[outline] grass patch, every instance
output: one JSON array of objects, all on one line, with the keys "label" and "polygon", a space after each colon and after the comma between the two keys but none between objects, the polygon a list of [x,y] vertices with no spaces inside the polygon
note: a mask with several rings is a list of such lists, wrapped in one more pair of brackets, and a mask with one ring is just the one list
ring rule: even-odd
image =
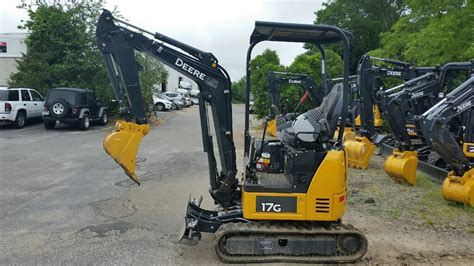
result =
[{"label": "grass patch", "polygon": [[[391,220],[394,219],[421,225],[429,225],[438,229],[453,229],[460,230],[474,234],[474,208],[462,204],[450,202],[443,199],[441,192],[441,184],[434,181],[429,177],[422,173],[418,173],[416,186],[412,186],[402,183],[396,182],[389,178],[383,169],[383,158],[375,155],[368,170],[349,169],[349,191],[356,191],[356,193],[349,193],[348,201],[349,207],[378,217]],[[370,197],[375,200],[375,204],[364,203]]]}]

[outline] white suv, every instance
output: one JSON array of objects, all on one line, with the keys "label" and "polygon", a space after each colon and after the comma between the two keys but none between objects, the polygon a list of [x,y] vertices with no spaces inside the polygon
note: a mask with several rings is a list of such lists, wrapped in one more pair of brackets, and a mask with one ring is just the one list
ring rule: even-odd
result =
[{"label": "white suv", "polygon": [[0,124],[5,123],[13,123],[14,127],[21,128],[25,126],[27,119],[34,118],[41,118],[44,104],[44,97],[34,89],[26,88],[16,88],[0,87]]}]

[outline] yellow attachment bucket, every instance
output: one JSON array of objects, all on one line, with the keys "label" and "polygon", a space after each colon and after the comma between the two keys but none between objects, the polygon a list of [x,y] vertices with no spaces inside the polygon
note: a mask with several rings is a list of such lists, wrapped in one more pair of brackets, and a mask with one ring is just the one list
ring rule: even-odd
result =
[{"label": "yellow attachment bucket", "polygon": [[416,151],[405,151],[401,152],[397,150],[393,150],[393,153],[385,160],[384,167],[385,172],[393,179],[401,182],[405,182],[411,185],[416,185],[416,178],[418,159]]},{"label": "yellow attachment bucket", "polygon": [[276,121],[277,120],[273,119],[267,122],[267,127],[266,132],[267,130],[268,134],[274,137],[276,137],[277,136]]},{"label": "yellow attachment bucket", "polygon": [[471,169],[462,176],[456,176],[452,170],[445,179],[442,185],[442,195],[445,200],[463,203],[472,207],[474,207],[474,169]]},{"label": "yellow attachment bucket", "polygon": [[344,145],[347,156],[348,163],[349,167],[361,169],[367,169],[371,158],[375,150],[375,146],[368,138],[364,137],[360,137],[350,134],[352,132],[344,134]]},{"label": "yellow attachment bucket", "polygon": [[136,164],[136,157],[139,146],[144,136],[149,132],[150,128],[147,124],[139,125],[135,123],[118,120],[115,125],[115,130],[104,138],[103,145],[105,152],[113,158],[124,170],[127,175],[135,182],[140,185],[138,178],[135,172]]}]

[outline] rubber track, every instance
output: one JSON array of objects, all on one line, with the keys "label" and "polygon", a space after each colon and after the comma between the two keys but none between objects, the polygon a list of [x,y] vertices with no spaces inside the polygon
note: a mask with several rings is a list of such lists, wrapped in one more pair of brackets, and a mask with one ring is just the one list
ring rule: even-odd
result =
[{"label": "rubber track", "polygon": [[[354,262],[363,257],[367,250],[368,243],[366,237],[357,229],[349,225],[345,225],[340,223],[334,223],[323,226],[317,223],[275,222],[252,222],[250,223],[230,223],[221,225],[215,234],[214,245],[217,254],[223,262],[232,263],[266,263],[270,262],[311,263],[345,263]],[[360,249],[353,253],[349,254],[345,254],[339,251],[334,254],[329,256],[321,255],[235,255],[229,255],[221,244],[226,242],[220,240],[230,235],[238,235],[243,233],[247,235],[252,233],[259,234],[277,234],[289,239],[293,236],[300,234],[309,235],[328,235],[332,234],[337,235],[349,234],[354,235],[358,235],[361,242]],[[288,237],[283,235],[288,233]]]}]

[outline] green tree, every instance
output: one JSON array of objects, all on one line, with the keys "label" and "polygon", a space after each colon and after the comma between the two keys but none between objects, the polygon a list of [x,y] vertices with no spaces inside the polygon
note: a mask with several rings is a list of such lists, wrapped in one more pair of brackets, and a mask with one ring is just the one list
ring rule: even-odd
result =
[{"label": "green tree", "polygon": [[[323,89],[322,70],[322,55],[318,52],[309,52],[298,55],[287,69],[288,72],[306,74],[312,78],[318,86],[319,89]],[[328,79],[332,78],[341,77],[343,72],[343,62],[340,56],[335,52],[328,49],[326,52],[326,73]],[[281,88],[280,98],[285,99],[287,109],[292,112],[296,107],[304,92],[299,86],[288,85]],[[312,107],[308,100],[305,104],[299,107],[298,111],[305,111]]]},{"label": "green tree", "polygon": [[260,118],[264,117],[269,114],[270,102],[270,98],[268,93],[267,80],[267,76],[270,71],[283,71],[285,67],[280,64],[280,60],[276,51],[271,50],[267,48],[262,54],[257,56],[251,60],[250,65],[251,73],[250,77],[251,87],[251,93],[253,97],[254,103],[254,112],[257,117]]},{"label": "green tree", "polygon": [[[351,71],[355,73],[358,60],[361,56],[371,50],[378,48],[380,44],[380,33],[388,31],[406,9],[406,7],[403,0],[361,0],[357,1],[349,0],[334,0],[323,3],[323,8],[315,13],[316,17],[315,24],[322,24],[335,25],[352,33],[350,40],[351,49],[350,58]],[[331,47],[342,56],[342,50],[341,46]],[[307,48],[316,49],[310,45],[306,45]]]},{"label": "green tree", "polygon": [[394,24],[390,31],[382,34],[382,47],[371,52],[372,55],[389,57],[411,62],[420,65],[430,65],[443,64],[452,61],[466,61],[474,58],[474,22],[473,18],[474,10],[474,2],[462,0],[437,0],[433,1],[423,0],[407,0],[409,11]]},{"label": "green tree", "polygon": [[245,102],[246,82],[245,76],[243,77],[237,81],[232,83],[232,99],[234,103],[243,103]]},{"label": "green tree", "polygon": [[96,1],[58,1],[48,4],[41,2],[37,5],[27,5],[24,0],[19,7],[28,11],[29,19],[18,28],[28,30],[29,33],[25,41],[27,45],[28,52],[18,63],[18,72],[10,75],[9,86],[26,86],[35,88],[44,93],[50,88],[62,86],[88,88],[94,90],[98,96],[107,101],[112,98],[112,91],[96,45],[95,36],[95,24],[103,6],[104,0]]},{"label": "green tree", "polygon": [[140,82],[142,94],[144,100],[144,104],[146,112],[149,116],[153,110],[153,95],[157,93],[157,85],[167,81],[168,73],[164,67],[163,64],[153,58],[150,57],[145,54],[137,52],[136,55],[137,61],[140,65],[141,69],[139,73]]}]

